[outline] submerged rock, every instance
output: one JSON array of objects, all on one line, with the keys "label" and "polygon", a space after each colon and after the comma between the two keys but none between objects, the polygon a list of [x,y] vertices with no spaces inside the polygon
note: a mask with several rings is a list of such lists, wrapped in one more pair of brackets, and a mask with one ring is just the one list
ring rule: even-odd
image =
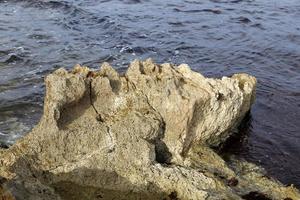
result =
[{"label": "submerged rock", "polygon": [[242,199],[255,194],[272,199],[300,199],[298,191],[293,186],[287,187],[265,176],[262,169],[252,164],[232,158],[227,163],[210,148],[222,143],[232,134],[248,111],[255,98],[256,79],[246,74],[238,74],[220,79],[205,78],[200,74],[193,71],[185,64],[175,67],[170,64],[157,65],[150,60],[144,62],[133,61],[124,75],[119,75],[109,64],[104,63],[98,72],[78,65],[70,72],[60,68],[45,78],[46,90],[43,116],[37,126],[28,134],[7,150],[0,151],[0,176],[7,180],[1,185],[17,199],[158,199]]}]

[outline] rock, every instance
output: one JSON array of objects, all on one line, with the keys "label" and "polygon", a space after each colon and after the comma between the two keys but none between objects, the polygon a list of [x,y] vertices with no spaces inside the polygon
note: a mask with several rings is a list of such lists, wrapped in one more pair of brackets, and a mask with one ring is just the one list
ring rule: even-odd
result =
[{"label": "rock", "polygon": [[220,79],[205,78],[200,74],[193,71],[185,64],[175,67],[170,64],[157,65],[150,60],[132,62],[125,75],[119,75],[109,64],[104,63],[99,71],[92,71],[86,67],[76,65],[70,73],[61,68],[46,77],[46,92],[44,104],[44,113],[38,125],[28,134],[7,150],[0,151],[0,175],[8,180],[2,185],[13,194],[16,199],[181,199],[241,199],[253,194],[266,196],[273,199],[300,198],[298,190],[293,187],[284,187],[281,183],[265,177],[262,169],[252,164],[232,158],[231,162],[226,162],[210,148],[220,145],[232,134],[248,111],[255,98],[256,79],[246,74],[238,74]]},{"label": "rock", "polygon": [[146,62],[142,63],[138,61],[133,62],[125,75],[135,87],[145,95],[149,103],[162,117],[165,123],[165,132],[163,140],[166,144],[173,155],[173,159],[177,161],[182,160],[193,145],[205,144],[211,146],[215,146],[226,140],[232,129],[236,128],[240,121],[250,108],[250,104],[254,101],[256,80],[255,78],[245,74],[236,74],[232,78],[224,77],[220,80],[216,79],[209,79],[204,77],[198,73],[191,70],[187,65],[183,64],[174,69],[170,64],[156,65],[151,62],[151,60],[147,60]]}]

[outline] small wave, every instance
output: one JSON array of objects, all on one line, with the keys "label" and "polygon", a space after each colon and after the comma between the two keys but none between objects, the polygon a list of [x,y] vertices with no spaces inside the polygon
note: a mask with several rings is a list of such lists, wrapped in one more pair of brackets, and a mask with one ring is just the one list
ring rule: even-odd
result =
[{"label": "small wave", "polygon": [[135,32],[131,32],[130,31],[129,36],[136,38],[140,38],[143,39],[148,38],[148,35],[144,33]]},{"label": "small wave", "polygon": [[244,17],[243,16],[236,18],[233,18],[233,20],[235,20],[240,23],[247,24],[251,22],[251,21],[248,17]]},{"label": "small wave", "polygon": [[139,4],[143,2],[140,0],[124,0],[126,1],[122,1],[126,4]]},{"label": "small wave", "polygon": [[33,7],[46,8],[50,8],[55,9],[57,8],[67,10],[73,7],[67,2],[65,1],[39,1],[31,0],[27,0],[26,3],[29,3],[27,4]]},{"label": "small wave", "polygon": [[233,4],[244,3],[250,3],[254,1],[255,0],[230,0],[232,1],[224,0],[210,0],[210,2],[217,3],[227,3],[225,4],[229,3]]},{"label": "small wave", "polygon": [[202,4],[204,3],[200,1],[190,0],[186,0],[183,2],[191,4]]},{"label": "small wave", "polygon": [[137,46],[135,47],[125,46],[121,48],[120,53],[124,53],[137,54],[143,54],[149,52],[156,52],[155,48],[153,47],[143,47]]},{"label": "small wave", "polygon": [[244,1],[242,0],[234,0],[230,1],[230,3],[239,3]]},{"label": "small wave", "polygon": [[181,22],[168,22],[169,26],[170,25],[181,27],[185,25]]},{"label": "small wave", "polygon": [[173,10],[177,12],[192,13],[207,12],[215,14],[221,14],[222,12],[221,10],[213,9],[204,9],[188,10],[182,10],[178,8],[174,8]]},{"label": "small wave", "polygon": [[75,14],[85,13],[86,11],[82,10],[84,9],[79,8],[73,4],[69,2],[65,1],[57,1],[51,0],[51,1],[33,0],[12,0],[12,2],[16,2],[16,3],[20,2],[25,4],[22,5],[26,7],[31,7],[41,9],[54,9],[69,13],[74,15]]},{"label": "small wave", "polygon": [[44,40],[48,40],[52,38],[51,36],[42,34],[31,34],[27,36],[29,37],[27,38],[31,39]]},{"label": "small wave", "polygon": [[256,24],[251,25],[251,27],[258,28],[262,30],[266,30],[265,29],[262,24],[258,23],[254,23]]},{"label": "small wave", "polygon": [[139,47],[134,47],[132,48],[135,53],[143,54],[149,52],[156,52],[155,48],[153,47],[143,47],[137,46]]},{"label": "small wave", "polygon": [[9,54],[10,53],[12,53],[10,51],[2,50],[0,50],[0,57],[3,56],[5,56]]},{"label": "small wave", "polygon": [[93,60],[86,61],[82,63],[82,65],[89,66],[98,65],[104,62],[112,63],[113,61],[117,60],[117,57],[113,55],[105,55],[97,59]]},{"label": "small wave", "polygon": [[24,60],[22,58],[18,56],[13,54],[14,55],[10,55],[10,57],[3,62],[7,64],[13,63],[20,62]]}]

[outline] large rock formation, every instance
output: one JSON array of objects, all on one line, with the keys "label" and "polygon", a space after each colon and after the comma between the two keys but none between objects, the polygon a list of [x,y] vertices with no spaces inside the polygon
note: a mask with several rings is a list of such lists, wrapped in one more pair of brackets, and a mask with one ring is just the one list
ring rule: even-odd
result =
[{"label": "large rock formation", "polygon": [[7,150],[0,151],[0,175],[3,179],[2,190],[18,199],[79,199],[238,199],[250,199],[256,197],[268,199],[300,199],[298,191],[292,187],[286,187],[264,175],[263,170],[252,164],[232,158],[226,162],[210,148],[223,142],[232,134],[248,111],[255,98],[256,79],[246,74],[238,74],[220,79],[205,78],[200,74],[193,71],[185,64],[175,67],[170,64],[157,65],[149,60],[144,62],[133,61],[124,75],[120,75],[105,62],[99,71],[91,71],[87,67],[75,66],[71,73],[61,68],[46,77],[46,93],[44,105],[44,114],[38,125],[27,135]]}]

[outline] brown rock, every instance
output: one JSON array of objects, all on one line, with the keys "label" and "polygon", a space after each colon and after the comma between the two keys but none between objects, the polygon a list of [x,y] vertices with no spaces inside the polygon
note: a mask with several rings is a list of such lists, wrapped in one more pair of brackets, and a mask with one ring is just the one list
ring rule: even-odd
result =
[{"label": "brown rock", "polygon": [[[260,168],[252,164],[233,159],[229,168],[227,163],[210,148],[223,142],[238,125],[248,111],[255,98],[256,78],[245,74],[240,74],[220,79],[205,78],[200,74],[193,71],[185,64],[176,67],[169,64],[158,65],[149,60],[143,62],[135,61],[131,64],[124,76],[119,75],[112,67],[105,63],[100,70],[91,72],[87,67],[75,66],[71,73],[61,68],[46,77],[46,91],[43,116],[37,126],[27,135],[7,150],[1,151],[0,164],[0,175],[8,179],[6,186],[17,199],[165,199],[241,199],[242,195],[251,192],[254,188],[275,199],[282,199],[288,197],[299,197],[298,191],[292,187],[285,187],[276,181],[264,178]],[[228,187],[226,179],[236,176],[240,183],[233,188]]]}]

